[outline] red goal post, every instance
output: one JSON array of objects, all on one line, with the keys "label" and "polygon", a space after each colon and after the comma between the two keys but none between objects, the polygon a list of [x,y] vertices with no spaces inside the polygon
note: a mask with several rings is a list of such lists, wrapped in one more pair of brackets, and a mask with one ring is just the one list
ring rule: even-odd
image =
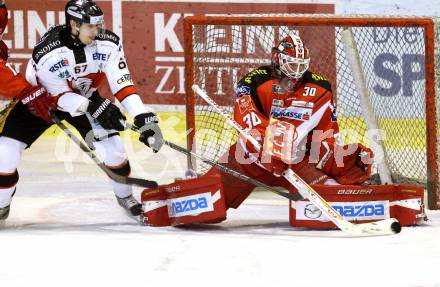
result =
[{"label": "red goal post", "polygon": [[[438,55],[438,30],[436,20],[428,18],[356,16],[314,15],[252,16],[193,16],[184,18],[185,54],[185,73],[187,129],[191,129],[187,138],[187,147],[213,160],[218,160],[236,140],[237,136],[190,88],[196,83],[217,102],[231,112],[235,97],[235,84],[249,71],[270,63],[270,48],[290,31],[298,32],[310,50],[311,58],[310,70],[326,77],[331,83],[337,102],[337,114],[345,142],[362,142],[374,146],[378,159],[374,167],[381,176],[389,170],[392,182],[420,183],[427,187],[429,209],[440,209],[439,170],[439,108],[436,75],[436,59]],[[188,164],[203,174],[209,167],[188,157]]]}]

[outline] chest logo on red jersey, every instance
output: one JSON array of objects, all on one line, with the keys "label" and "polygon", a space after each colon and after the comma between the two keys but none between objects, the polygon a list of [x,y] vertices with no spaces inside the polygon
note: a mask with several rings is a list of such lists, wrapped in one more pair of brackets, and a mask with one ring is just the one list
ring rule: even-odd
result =
[{"label": "chest logo on red jersey", "polygon": [[284,108],[278,107],[272,107],[271,113],[271,117],[277,119],[281,119],[281,118],[294,120],[305,121],[309,120],[312,114],[312,109],[307,108],[291,107],[293,106]]},{"label": "chest logo on red jersey", "polygon": [[293,100],[290,104],[291,106],[302,107],[308,108],[312,108],[314,107],[314,103],[312,102],[303,101],[299,101]]},{"label": "chest logo on red jersey", "polygon": [[285,92],[285,91],[282,87],[282,86],[277,84],[273,84],[272,87],[272,92],[275,94],[284,94]]},{"label": "chest logo on red jersey", "polygon": [[272,106],[278,106],[282,107],[284,105],[284,101],[282,100],[277,99],[273,99],[272,104]]}]

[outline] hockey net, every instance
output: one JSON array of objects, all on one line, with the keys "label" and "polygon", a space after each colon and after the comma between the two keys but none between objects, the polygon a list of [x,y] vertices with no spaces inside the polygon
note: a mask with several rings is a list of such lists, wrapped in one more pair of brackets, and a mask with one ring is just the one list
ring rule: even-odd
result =
[{"label": "hockey net", "polygon": [[[310,51],[311,59],[310,70],[326,77],[331,83],[337,103],[337,116],[344,143],[361,142],[369,146],[373,144],[379,146],[378,154],[383,154],[375,165],[376,174],[384,166],[390,173],[393,183],[420,183],[428,189],[429,209],[440,209],[439,190],[439,142],[438,96],[435,71],[438,49],[436,41],[438,33],[436,19],[420,18],[382,18],[349,16],[344,18],[327,15],[253,16],[234,17],[185,17],[185,48],[187,115],[187,128],[192,130],[188,136],[188,148],[212,160],[217,160],[236,142],[237,134],[219,115],[191,90],[192,84],[197,84],[220,105],[231,113],[235,99],[236,82],[249,71],[270,63],[271,48],[290,32],[299,33]],[[189,159],[188,163],[200,173],[205,173],[211,166]],[[380,136],[372,130],[380,130]]]}]

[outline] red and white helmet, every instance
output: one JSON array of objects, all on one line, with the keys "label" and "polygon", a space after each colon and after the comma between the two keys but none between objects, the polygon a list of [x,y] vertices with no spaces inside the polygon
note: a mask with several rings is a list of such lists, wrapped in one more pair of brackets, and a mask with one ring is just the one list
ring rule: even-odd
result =
[{"label": "red and white helmet", "polygon": [[298,35],[291,33],[280,41],[278,45],[272,49],[272,63],[277,73],[281,76],[285,76],[291,79],[297,79],[301,78],[304,73],[308,70],[310,61],[309,52]]}]

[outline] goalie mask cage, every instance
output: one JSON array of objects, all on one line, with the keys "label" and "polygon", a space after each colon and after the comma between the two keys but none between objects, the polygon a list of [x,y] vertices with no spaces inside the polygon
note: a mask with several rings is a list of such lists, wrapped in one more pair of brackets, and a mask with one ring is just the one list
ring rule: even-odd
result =
[{"label": "goalie mask cage", "polygon": [[[187,129],[191,129],[187,138],[188,148],[211,160],[219,160],[237,140],[238,134],[208,105],[191,90],[192,85],[196,84],[232,115],[237,82],[249,71],[270,63],[271,48],[290,32],[299,33],[310,53],[311,61],[309,70],[324,76],[330,81],[337,105],[337,117],[344,143],[361,142],[374,147],[376,157],[374,169],[381,177],[382,182],[391,180],[396,183],[415,183],[424,185],[428,191],[429,209],[440,209],[439,190],[438,97],[436,77],[436,60],[438,56],[436,19],[426,18],[399,18],[395,17],[379,18],[372,16],[299,15],[277,16],[253,16],[228,16],[212,17],[198,16],[186,17],[184,21],[185,47],[185,70]],[[199,173],[204,173],[211,167],[188,157],[188,164]]]}]

